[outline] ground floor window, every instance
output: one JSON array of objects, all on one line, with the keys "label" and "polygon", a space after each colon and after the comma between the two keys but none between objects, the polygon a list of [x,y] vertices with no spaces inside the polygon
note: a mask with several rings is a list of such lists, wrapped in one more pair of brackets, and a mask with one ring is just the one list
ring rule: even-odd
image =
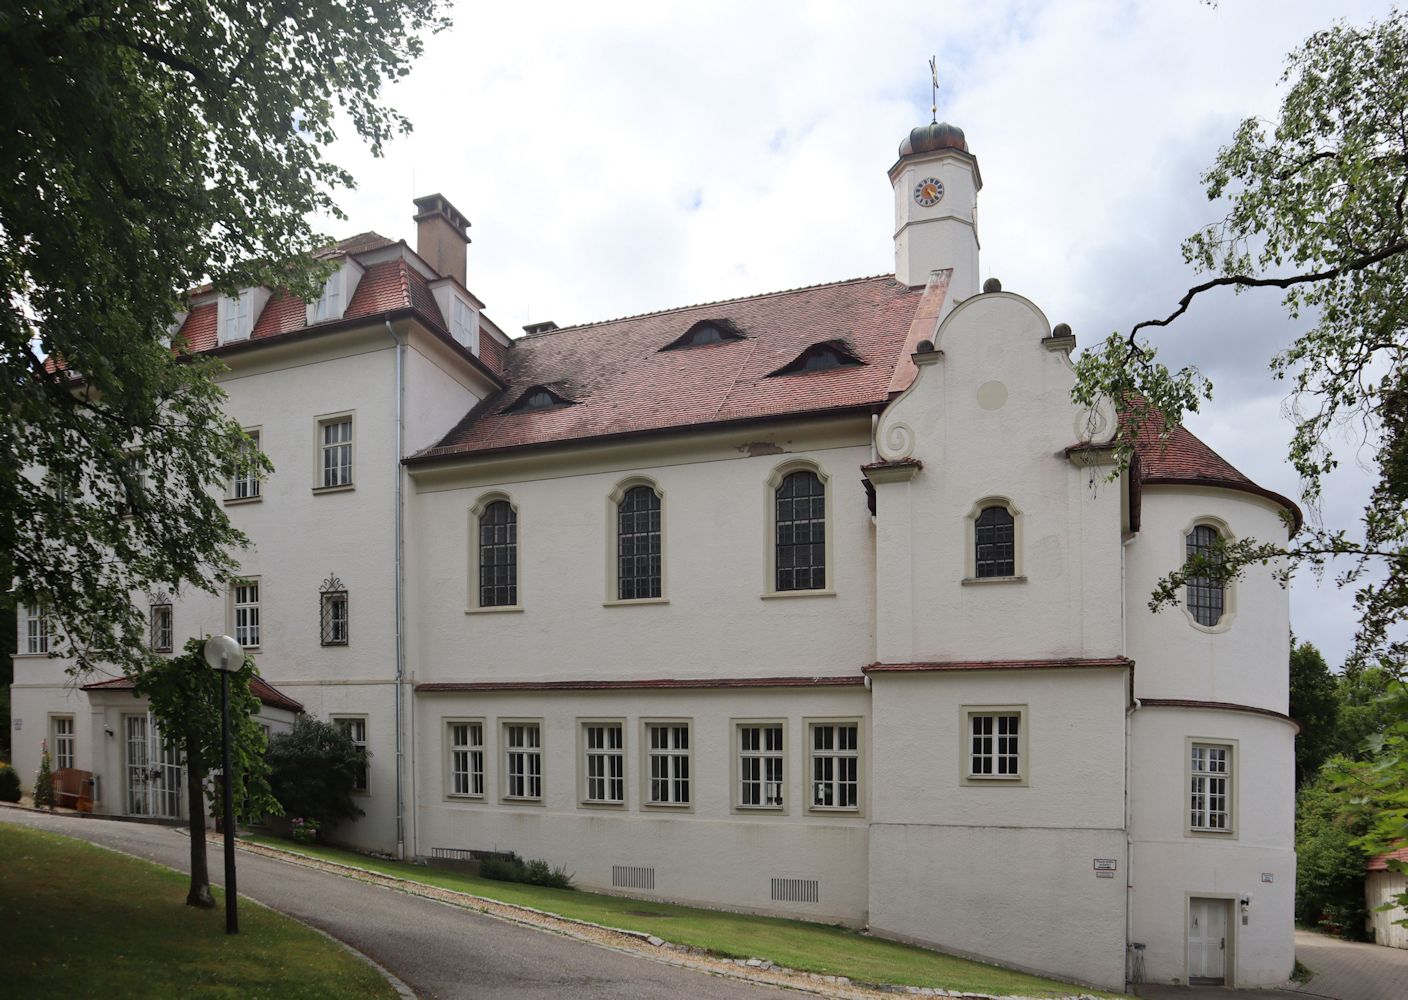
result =
[{"label": "ground floor window", "polygon": [[781,723],[754,724],[748,723],[737,726],[739,777],[739,791],[738,804],[743,807],[779,808],[783,806],[783,776],[784,750],[783,727]]},{"label": "ground floor window", "polygon": [[1013,708],[967,709],[967,779],[974,782],[993,780],[1007,780],[1020,781],[1023,777],[1023,711]]},{"label": "ground floor window", "polygon": [[509,723],[504,725],[505,769],[505,798],[537,800],[542,798],[542,763],[541,726],[537,723]]},{"label": "ground floor window", "polygon": [[1196,742],[1190,745],[1190,827],[1196,831],[1221,832],[1231,830],[1231,809],[1230,790],[1232,755],[1231,746]]},{"label": "ground floor window", "polygon": [[335,716],[330,720],[349,737],[359,752],[359,762],[356,768],[354,780],[354,791],[366,793],[369,789],[367,738],[367,721],[365,716]]},{"label": "ground floor window", "polygon": [[597,804],[622,804],[624,800],[624,752],[623,729],[621,723],[584,723],[582,727],[585,778],[584,801]]},{"label": "ground floor window", "polygon": [[74,720],[72,716],[57,716],[52,718],[53,768],[58,769],[75,768],[75,743]]},{"label": "ground floor window", "polygon": [[811,806],[820,809],[858,809],[859,770],[858,725],[854,723],[814,723],[811,727]]},{"label": "ground floor window", "polygon": [[478,722],[449,722],[448,727],[450,754],[450,795],[479,797],[484,794],[483,743],[483,724]]},{"label": "ground floor window", "polygon": [[685,722],[646,723],[648,771],[649,777],[647,802],[652,805],[682,806],[691,803],[691,763],[690,758],[691,736],[689,723]]}]

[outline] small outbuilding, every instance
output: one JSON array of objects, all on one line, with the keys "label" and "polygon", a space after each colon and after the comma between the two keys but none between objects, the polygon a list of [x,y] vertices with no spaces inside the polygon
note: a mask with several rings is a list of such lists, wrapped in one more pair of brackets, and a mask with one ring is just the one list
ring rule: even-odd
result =
[{"label": "small outbuilding", "polygon": [[1386,910],[1380,908],[1394,901],[1408,889],[1408,875],[1401,869],[1393,870],[1388,863],[1392,860],[1408,863],[1408,846],[1372,859],[1367,864],[1365,887],[1366,903],[1369,910],[1369,922],[1374,942],[1385,946],[1408,949],[1408,927],[1402,923],[1408,916],[1408,912],[1401,906]]}]

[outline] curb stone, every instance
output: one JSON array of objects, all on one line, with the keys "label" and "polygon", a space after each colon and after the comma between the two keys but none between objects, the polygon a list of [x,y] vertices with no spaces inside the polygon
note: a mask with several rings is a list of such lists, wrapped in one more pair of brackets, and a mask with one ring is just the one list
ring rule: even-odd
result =
[{"label": "curb stone", "polygon": [[[1015,995],[1001,996],[936,988],[856,982],[847,977],[797,971],[758,957],[732,959],[711,954],[700,948],[665,941],[650,933],[605,925],[457,890],[451,890],[349,864],[239,839],[237,843],[240,850],[304,867],[316,868],[415,895],[533,928],[558,933],[601,946],[693,970],[806,993],[859,1000],[903,994],[921,996],[947,997],[953,1000],[1038,1000]],[[637,944],[629,949],[570,930],[574,927],[629,939]],[[1074,993],[1041,1000],[1099,1000],[1086,993]],[[663,951],[679,952],[681,959],[665,958]]]}]

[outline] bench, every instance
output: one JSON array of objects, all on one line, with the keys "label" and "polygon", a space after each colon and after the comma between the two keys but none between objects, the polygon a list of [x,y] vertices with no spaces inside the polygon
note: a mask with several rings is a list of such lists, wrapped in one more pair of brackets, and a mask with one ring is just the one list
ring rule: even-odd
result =
[{"label": "bench", "polygon": [[63,768],[52,773],[52,784],[55,804],[62,807],[73,808],[80,812],[92,813],[93,808],[92,790],[93,786],[93,772],[71,768]]}]

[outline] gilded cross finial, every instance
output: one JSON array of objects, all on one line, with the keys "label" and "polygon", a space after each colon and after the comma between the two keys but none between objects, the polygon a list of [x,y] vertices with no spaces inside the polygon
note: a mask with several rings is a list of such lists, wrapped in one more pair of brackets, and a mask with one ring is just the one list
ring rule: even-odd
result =
[{"label": "gilded cross finial", "polygon": [[931,93],[931,124],[937,124],[937,92],[939,88],[939,84],[937,73],[936,56],[931,56],[929,63],[929,67],[931,71],[932,88]]}]

